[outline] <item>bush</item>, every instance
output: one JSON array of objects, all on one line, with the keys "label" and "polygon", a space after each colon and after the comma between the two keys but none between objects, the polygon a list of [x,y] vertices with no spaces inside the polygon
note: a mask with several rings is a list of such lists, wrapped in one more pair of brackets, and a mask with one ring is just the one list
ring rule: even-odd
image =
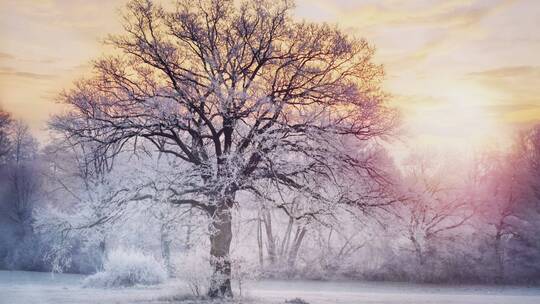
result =
[{"label": "bush", "polygon": [[257,263],[250,262],[244,258],[240,257],[236,258],[232,258],[231,262],[232,270],[232,283],[238,287],[239,295],[241,298],[245,290],[245,283],[249,281],[254,281],[260,279],[261,275],[260,269]]},{"label": "bush", "polygon": [[287,300],[283,303],[288,304],[309,304],[308,302],[300,298],[293,298],[295,299]]},{"label": "bush", "polygon": [[164,266],[152,256],[136,251],[127,251],[123,249],[117,249],[110,253],[104,263],[104,270],[88,277],[83,281],[83,286],[88,287],[128,287],[136,285],[153,285],[161,283],[165,281],[167,277],[167,272]]},{"label": "bush", "polygon": [[185,282],[186,282],[193,295],[199,297],[204,295],[208,289],[210,280],[212,273],[212,269],[209,262],[208,254],[196,249],[184,252],[173,259],[173,271],[176,277],[180,278]]},{"label": "bush", "polygon": [[7,251],[3,262],[6,269],[13,270],[38,271],[49,271],[50,269],[49,265],[43,260],[43,252],[47,249],[46,246],[40,238],[36,235],[32,234],[32,235],[27,236],[21,240],[16,241],[14,244],[7,247]]}]

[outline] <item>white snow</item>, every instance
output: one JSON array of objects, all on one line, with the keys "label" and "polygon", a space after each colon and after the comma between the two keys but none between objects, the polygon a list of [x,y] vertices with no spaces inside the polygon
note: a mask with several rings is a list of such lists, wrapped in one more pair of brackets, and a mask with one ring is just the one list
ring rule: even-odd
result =
[{"label": "white snow", "polygon": [[[448,286],[393,283],[353,282],[287,281],[263,281],[248,283],[248,291],[240,303],[282,303],[286,300],[300,298],[311,304],[456,304],[503,304],[514,303],[525,304],[540,303],[540,287],[499,286]],[[175,281],[153,287],[137,287],[121,289],[97,289],[80,287],[84,276],[68,274],[56,274],[14,271],[0,271],[0,304],[34,304],[45,303],[49,304],[78,303],[169,303],[169,299],[179,295],[188,295],[189,291],[186,285],[179,281]]]},{"label": "white snow", "polygon": [[87,277],[83,282],[83,286],[99,288],[102,287],[130,287],[138,284],[145,285],[156,285],[167,280],[167,272],[165,268],[156,258],[151,255],[147,255],[142,252],[123,249],[119,249],[112,250],[106,258],[103,271]]}]

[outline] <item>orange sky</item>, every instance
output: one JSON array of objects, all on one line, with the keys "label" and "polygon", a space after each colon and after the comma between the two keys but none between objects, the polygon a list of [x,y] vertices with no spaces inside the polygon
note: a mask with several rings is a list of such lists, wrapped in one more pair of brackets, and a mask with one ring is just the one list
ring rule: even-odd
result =
[{"label": "orange sky", "polygon": [[[367,38],[378,48],[377,61],[384,64],[388,74],[385,86],[393,96],[392,100],[403,112],[404,125],[408,131],[405,142],[413,146],[468,148],[496,143],[493,139],[505,138],[513,127],[527,125],[540,120],[540,1],[529,0],[297,0],[296,17],[310,20],[337,23],[349,33]],[[99,40],[109,33],[119,31],[118,10],[126,0],[93,1],[71,0],[0,0],[0,105],[26,121],[44,139],[46,122],[50,114],[60,110],[54,102],[56,94],[87,71],[89,61],[104,52]]]}]

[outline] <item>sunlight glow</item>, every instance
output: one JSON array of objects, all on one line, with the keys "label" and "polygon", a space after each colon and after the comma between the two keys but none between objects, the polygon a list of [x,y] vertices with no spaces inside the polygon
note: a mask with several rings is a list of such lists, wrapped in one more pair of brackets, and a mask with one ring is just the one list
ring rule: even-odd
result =
[{"label": "sunlight glow", "polygon": [[456,152],[469,152],[504,146],[506,139],[505,133],[495,114],[490,113],[488,104],[493,97],[490,93],[479,88],[460,84],[456,86],[447,86],[453,90],[439,93],[437,99],[430,105],[418,106],[414,108],[412,117],[409,119],[410,135],[415,138],[418,144],[446,150],[450,149]]}]

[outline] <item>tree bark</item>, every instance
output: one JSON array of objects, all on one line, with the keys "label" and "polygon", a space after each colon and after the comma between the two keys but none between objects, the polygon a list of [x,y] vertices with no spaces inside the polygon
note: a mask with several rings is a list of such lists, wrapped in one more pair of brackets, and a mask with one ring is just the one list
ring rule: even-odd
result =
[{"label": "tree bark", "polygon": [[300,228],[298,226],[293,243],[293,246],[289,252],[288,263],[289,268],[293,271],[298,254],[298,253],[307,230],[305,227]]},{"label": "tree bark", "polygon": [[414,248],[419,264],[423,266],[425,263],[425,258],[422,247],[416,238],[417,237],[411,236],[410,235],[410,240],[411,240],[414,246]]},{"label": "tree bark", "polygon": [[262,229],[262,221],[260,213],[259,214],[257,222],[257,239],[258,249],[259,265],[262,270],[264,266],[263,248]]},{"label": "tree bark", "polygon": [[504,263],[504,257],[502,245],[502,234],[501,230],[498,226],[497,228],[497,232],[495,238],[495,253],[497,261],[497,272],[496,279],[499,283],[504,281],[505,274]]},{"label": "tree bark", "polygon": [[230,208],[223,206],[225,207],[218,207],[213,214],[212,219],[213,220],[210,229],[210,240],[211,250],[210,248],[211,263],[213,268],[213,272],[208,293],[209,297],[213,298],[232,297],[233,295],[231,285],[231,272],[230,249],[232,238],[232,216]]},{"label": "tree bark", "polygon": [[285,255],[289,252],[290,240],[291,235],[294,222],[294,219],[290,216],[289,219],[286,231],[283,238],[280,251],[280,257],[281,261],[285,261]]},{"label": "tree bark", "polygon": [[193,217],[193,213],[192,209],[189,209],[189,214],[187,218],[188,221],[186,229],[186,235],[184,243],[184,248],[186,251],[191,249],[191,238],[193,227],[192,219]]},{"label": "tree bark", "polygon": [[171,262],[171,241],[169,235],[169,228],[167,224],[161,224],[160,232],[161,250],[162,257],[168,272],[169,276],[173,275],[173,270]]},{"label": "tree bark", "polygon": [[273,233],[272,222],[271,215],[269,211],[263,208],[262,212],[264,225],[265,225],[265,229],[267,237],[267,247],[268,255],[270,262],[271,265],[275,265],[277,261],[276,242]]}]

